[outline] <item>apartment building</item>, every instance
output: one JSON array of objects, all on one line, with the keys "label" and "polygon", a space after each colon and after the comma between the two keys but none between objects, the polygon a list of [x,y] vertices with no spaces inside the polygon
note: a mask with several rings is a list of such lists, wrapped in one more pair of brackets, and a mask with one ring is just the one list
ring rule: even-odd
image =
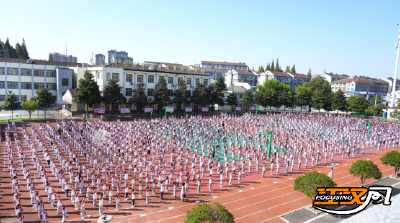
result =
[{"label": "apartment building", "polygon": [[33,99],[36,95],[35,91],[44,88],[49,88],[51,93],[57,97],[57,100],[62,100],[62,96],[68,88],[72,88],[73,84],[73,70],[69,67],[82,67],[82,64],[61,62],[51,62],[42,60],[2,58],[0,58],[0,104],[4,103],[4,99],[8,91],[12,91],[16,96],[17,94],[20,101]]},{"label": "apartment building", "polygon": [[199,64],[194,65],[195,67],[208,68],[226,70],[248,70],[248,65],[247,67],[246,63],[238,62],[229,62],[223,61],[225,62],[209,61],[203,61]]}]

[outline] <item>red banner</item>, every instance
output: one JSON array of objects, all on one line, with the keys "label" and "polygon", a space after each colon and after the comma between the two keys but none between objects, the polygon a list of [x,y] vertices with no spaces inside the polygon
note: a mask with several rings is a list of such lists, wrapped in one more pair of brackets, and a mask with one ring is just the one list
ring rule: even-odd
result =
[{"label": "red banner", "polygon": [[202,107],[201,110],[203,112],[209,112],[209,107]]},{"label": "red banner", "polygon": [[193,108],[191,107],[185,107],[185,112],[193,112]]},{"label": "red banner", "polygon": [[144,108],[144,113],[150,113],[154,112],[154,108],[152,107],[146,107],[148,108]]},{"label": "red banner", "polygon": [[93,114],[105,114],[106,112],[106,108],[93,108]]}]

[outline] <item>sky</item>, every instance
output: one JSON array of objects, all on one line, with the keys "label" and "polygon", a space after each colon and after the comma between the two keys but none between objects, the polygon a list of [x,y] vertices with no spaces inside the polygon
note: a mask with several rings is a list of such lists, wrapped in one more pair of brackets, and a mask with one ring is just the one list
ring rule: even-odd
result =
[{"label": "sky", "polygon": [[78,62],[88,63],[93,54],[101,53],[105,55],[108,50],[127,51],[135,62],[151,61],[176,62],[187,65],[198,63],[202,60],[213,61],[244,62],[257,70],[260,65],[265,66],[274,59],[278,58],[282,69],[295,64],[297,73],[307,73],[310,68],[313,74],[321,74],[325,71],[333,73],[381,78],[393,77],[397,53],[395,45],[399,33],[400,13],[400,1],[362,1],[356,0],[348,1],[309,1],[305,0],[285,1],[248,0],[244,1],[203,0],[199,1],[72,1],[21,1],[17,0],[9,1],[1,0],[3,10],[0,25],[0,39],[4,42],[7,36],[13,46],[24,38],[31,59],[47,59],[50,52],[64,53],[67,44],[68,54],[78,57]]}]

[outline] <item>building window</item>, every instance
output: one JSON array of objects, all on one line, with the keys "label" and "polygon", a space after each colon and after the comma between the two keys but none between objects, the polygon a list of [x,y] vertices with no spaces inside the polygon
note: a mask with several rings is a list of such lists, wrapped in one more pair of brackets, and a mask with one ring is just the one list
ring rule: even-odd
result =
[{"label": "building window", "polygon": [[137,78],[137,82],[139,83],[143,83],[143,75],[138,75]]},{"label": "building window", "polygon": [[62,78],[62,86],[68,86],[69,84],[69,79],[67,78]]},{"label": "building window", "polygon": [[148,89],[147,96],[154,96],[154,89]]},{"label": "building window", "polygon": [[133,78],[132,80],[132,74],[126,74],[126,82],[132,82]]},{"label": "building window", "polygon": [[97,79],[102,79],[102,72],[98,72],[97,75]]},{"label": "building window", "polygon": [[168,77],[168,84],[173,84],[174,82],[174,77]]},{"label": "building window", "polygon": [[21,95],[21,101],[25,101],[27,99],[27,95]]},{"label": "building window", "polygon": [[119,80],[119,73],[112,73],[112,79],[115,80]]},{"label": "building window", "polygon": [[49,88],[51,90],[57,90],[57,86],[56,83],[46,83],[46,88]]},{"label": "building window", "polygon": [[32,83],[30,82],[21,82],[21,89],[32,89]]},{"label": "building window", "polygon": [[168,90],[168,96],[173,96],[173,90]]},{"label": "building window", "polygon": [[184,81],[182,77],[179,77],[178,80],[178,84],[182,81]]},{"label": "building window", "polygon": [[5,97],[5,95],[0,95],[0,101],[4,101]]},{"label": "building window", "polygon": [[85,104],[79,103],[77,103],[77,111],[85,111]]},{"label": "building window", "polygon": [[37,90],[44,88],[44,83],[39,83],[35,82],[34,85],[34,89]]},{"label": "building window", "polygon": [[34,76],[40,77],[44,77],[44,70],[39,70],[35,69],[34,72]]},{"label": "building window", "polygon": [[107,77],[106,80],[109,81],[110,79],[110,73],[107,73]]},{"label": "building window", "polygon": [[0,67],[0,75],[5,75],[5,68],[4,67]]},{"label": "building window", "polygon": [[8,81],[7,84],[7,88],[10,89],[19,89],[18,82],[16,82]]},{"label": "building window", "polygon": [[18,75],[18,68],[7,68],[7,75]]},{"label": "building window", "polygon": [[187,78],[186,80],[186,84],[189,85],[191,85],[192,81],[191,83],[191,78]]},{"label": "building window", "polygon": [[148,78],[148,83],[154,83],[154,76],[153,75],[149,75]]},{"label": "building window", "polygon": [[126,88],[125,92],[125,96],[132,96],[132,88]]},{"label": "building window", "polygon": [[199,78],[195,78],[196,87],[200,82],[200,79]]},{"label": "building window", "polygon": [[208,85],[208,79],[204,79],[203,82],[204,85]]},{"label": "building window", "polygon": [[0,81],[0,89],[5,89],[5,81]]},{"label": "building window", "polygon": [[187,98],[191,97],[191,91],[190,90],[186,90],[186,96]]},{"label": "building window", "polygon": [[49,77],[56,77],[56,71],[54,70],[46,70],[46,76]]},{"label": "building window", "polygon": [[21,76],[31,76],[32,72],[32,70],[30,69],[21,69]]}]

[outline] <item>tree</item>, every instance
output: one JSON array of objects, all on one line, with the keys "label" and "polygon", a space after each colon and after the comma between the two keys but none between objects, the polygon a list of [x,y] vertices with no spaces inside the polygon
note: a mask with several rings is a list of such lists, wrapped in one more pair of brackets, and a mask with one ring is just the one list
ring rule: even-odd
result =
[{"label": "tree", "polygon": [[311,171],[297,178],[294,182],[294,190],[305,194],[305,196],[309,197],[314,201],[315,196],[317,195],[317,190],[315,190],[319,187],[333,187],[337,185],[331,178],[322,173],[320,173],[316,171]]},{"label": "tree", "polygon": [[266,106],[270,106],[270,112],[272,108],[273,107],[278,107],[277,109],[281,106],[278,100],[278,95],[276,91],[274,90],[270,90],[266,92],[264,96],[265,97],[264,101],[265,99]]},{"label": "tree", "polygon": [[15,49],[17,56],[18,59],[23,59],[23,51],[19,43],[17,43],[15,47]]},{"label": "tree", "polygon": [[213,109],[216,103],[217,104],[220,106],[221,106],[225,105],[224,100],[224,94],[222,93],[222,89],[217,85],[214,83],[208,87],[209,101],[210,104],[211,102]]},{"label": "tree", "polygon": [[[206,85],[205,85],[201,83],[197,83],[195,89],[194,88],[192,99],[193,97],[193,102],[203,107],[209,106],[210,102],[209,97],[210,99],[209,90]],[[217,88],[218,87],[214,88],[217,89]]]},{"label": "tree", "polygon": [[272,63],[270,67],[270,71],[275,71],[274,60],[272,60]]},{"label": "tree", "polygon": [[48,61],[53,61],[53,57],[51,53],[49,53]]},{"label": "tree", "polygon": [[103,96],[101,100],[106,106],[111,105],[110,113],[112,109],[114,104],[122,104],[126,103],[126,99],[124,95],[121,93],[122,87],[121,88],[118,84],[119,80],[117,79],[111,79],[105,87],[104,86]]},{"label": "tree", "polygon": [[302,111],[302,107],[305,106],[309,105],[309,102],[310,100],[306,92],[302,91],[301,91],[297,93],[295,97],[296,101],[296,105],[297,105],[301,107],[301,113]]},{"label": "tree", "polygon": [[284,111],[286,108],[287,107],[292,107],[294,105],[293,100],[292,92],[290,91],[288,92],[284,92],[280,95],[279,99],[284,107]]},{"label": "tree", "polygon": [[293,65],[290,72],[291,73],[293,74],[296,73],[295,65]]},{"label": "tree", "polygon": [[185,218],[184,223],[201,222],[211,222],[215,223],[219,222],[230,223],[234,223],[234,218],[232,214],[222,205],[221,204],[216,202],[216,203],[209,204],[205,203],[199,204],[195,207],[188,211]]},{"label": "tree", "polygon": [[381,159],[382,164],[391,166],[395,168],[395,176],[397,177],[398,172],[400,167],[400,152],[395,150],[394,150],[385,154]]},{"label": "tree", "polygon": [[324,107],[327,100],[327,99],[323,93],[322,91],[318,91],[312,98],[312,102],[313,108],[318,109],[319,111]]},{"label": "tree", "polygon": [[225,80],[224,76],[219,76],[216,82],[215,83],[218,88],[218,89],[222,91],[222,90],[227,88],[225,81]]},{"label": "tree", "polygon": [[255,96],[254,94],[255,102],[256,104],[261,105],[264,107],[268,106],[266,105],[265,104],[265,100],[264,93],[260,91],[256,91]]},{"label": "tree", "polygon": [[38,104],[42,104],[44,108],[44,118],[46,118],[46,108],[47,108],[52,104],[54,104],[56,100],[56,96],[55,96],[51,93],[49,88],[41,88],[43,89],[36,90],[36,95],[34,98]]},{"label": "tree", "polygon": [[346,110],[346,99],[344,94],[343,91],[339,90],[333,94],[332,101],[332,108],[337,110],[344,111]]},{"label": "tree", "polygon": [[23,54],[21,55],[23,55],[23,59],[29,59],[29,54],[27,50],[26,44],[24,39],[23,38],[21,46]]},{"label": "tree", "polygon": [[22,106],[22,108],[26,110],[29,114],[29,119],[31,119],[31,115],[36,109],[37,111],[38,106],[37,102],[33,100],[28,101],[25,99],[26,100],[21,102]]},{"label": "tree", "polygon": [[265,71],[271,70],[271,66],[270,63],[268,63],[265,69]]},{"label": "tree", "polygon": [[178,84],[177,89],[174,94],[174,101],[175,103],[180,105],[182,104],[184,106],[190,102],[189,98],[187,98],[186,89],[187,91],[187,86],[184,81],[185,80],[180,80]]},{"label": "tree", "polygon": [[285,72],[287,73],[291,72],[290,69],[289,64],[286,68]]},{"label": "tree", "polygon": [[242,104],[248,105],[249,108],[248,108],[250,112],[250,106],[254,104],[254,96],[251,90],[249,89],[250,90],[245,90],[245,92],[243,96],[242,102],[244,103]]},{"label": "tree", "polygon": [[363,96],[353,95],[354,96],[350,96],[347,102],[347,110],[358,113],[364,113],[367,108],[368,108],[369,104],[369,103]]},{"label": "tree", "polygon": [[310,68],[307,74],[307,75],[309,79],[310,82],[312,78],[311,70]]},{"label": "tree", "polygon": [[361,178],[361,182],[364,186],[365,180],[366,179],[371,179],[369,178],[379,179],[382,177],[382,173],[379,169],[377,165],[375,164],[370,160],[359,160],[352,164],[352,165],[349,171],[350,174],[356,177],[360,177]]},{"label": "tree", "polygon": [[84,78],[81,78],[78,83],[78,87],[75,89],[72,101],[75,103],[81,103],[86,105],[86,117],[87,115],[89,105],[91,107],[95,104],[99,104],[102,100],[101,93],[98,85],[94,78],[93,74],[89,71],[87,69],[84,74]]},{"label": "tree", "polygon": [[154,104],[157,104],[162,108],[167,105],[171,103],[171,99],[169,95],[168,97],[168,91],[167,84],[165,78],[159,78],[158,82],[155,87],[154,92]]},{"label": "tree", "polygon": [[145,107],[147,104],[148,103],[146,93],[145,95],[145,90],[144,83],[137,83],[137,89],[135,90],[133,95],[131,99],[129,99],[129,103],[133,103],[137,108],[137,110],[139,110]]},{"label": "tree", "polygon": [[[375,105],[379,106],[383,104],[382,103],[383,99],[381,95],[375,95],[371,97],[370,102],[370,107],[373,108],[375,107]],[[376,99],[376,103],[375,102]]]},{"label": "tree", "polygon": [[279,61],[277,57],[277,61],[275,67],[275,71],[282,71],[280,65],[279,66]]},{"label": "tree", "polygon": [[21,103],[17,100],[19,100],[18,96],[11,92],[13,91],[9,90],[6,97],[4,99],[4,109],[7,110],[11,110],[12,112],[12,120],[13,118],[13,111],[17,108],[21,106]]},{"label": "tree", "polygon": [[265,71],[262,65],[261,65],[258,70],[258,72],[265,72]]},{"label": "tree", "polygon": [[232,93],[227,96],[227,100],[228,104],[232,106],[232,113],[233,111],[233,106],[237,105],[237,98],[236,94]]},{"label": "tree", "polygon": [[393,111],[391,115],[391,118],[394,119],[400,119],[400,114],[399,109],[398,111],[397,109]]}]

